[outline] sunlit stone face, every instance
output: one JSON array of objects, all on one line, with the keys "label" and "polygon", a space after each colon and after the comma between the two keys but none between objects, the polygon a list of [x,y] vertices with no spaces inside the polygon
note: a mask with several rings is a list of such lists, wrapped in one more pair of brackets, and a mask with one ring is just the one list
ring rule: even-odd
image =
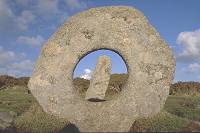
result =
[{"label": "sunlit stone face", "polygon": [[111,61],[109,57],[105,55],[101,56],[100,56],[97,63],[93,74],[92,77],[91,82],[90,80],[90,85],[86,93],[86,95],[85,99],[89,101],[97,101],[95,102],[105,101],[105,97],[106,91],[108,88],[110,77],[112,65],[111,66]]}]

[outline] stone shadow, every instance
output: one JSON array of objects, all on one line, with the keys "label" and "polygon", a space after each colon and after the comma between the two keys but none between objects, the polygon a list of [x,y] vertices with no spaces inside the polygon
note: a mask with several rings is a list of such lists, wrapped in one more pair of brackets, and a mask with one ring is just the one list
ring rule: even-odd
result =
[{"label": "stone shadow", "polygon": [[76,124],[69,124],[67,125],[59,131],[57,132],[60,133],[80,133],[79,129],[74,125]]}]

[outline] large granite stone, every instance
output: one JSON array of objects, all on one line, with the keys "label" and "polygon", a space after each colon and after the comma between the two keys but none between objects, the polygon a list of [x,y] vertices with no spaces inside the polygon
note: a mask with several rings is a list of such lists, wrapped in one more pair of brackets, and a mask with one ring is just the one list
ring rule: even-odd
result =
[{"label": "large granite stone", "polygon": [[85,99],[91,101],[97,101],[95,102],[101,101],[105,101],[105,97],[106,91],[107,90],[110,78],[111,70],[112,69],[111,62],[109,57],[105,55],[101,56],[100,56],[97,63],[90,82],[90,85],[86,93],[86,95]]},{"label": "large granite stone", "polygon": [[[173,78],[175,67],[175,60],[173,56],[172,51],[159,34],[148,22],[145,16],[139,11],[132,7],[120,6],[113,6],[109,7],[100,7],[87,10],[77,14],[64,23],[45,44],[42,49],[41,54],[36,64],[31,78],[28,85],[32,93],[46,112],[61,117],[66,117],[70,122],[75,124],[79,129],[80,131],[91,132],[106,132],[113,131],[124,132],[128,131],[135,119],[154,115],[162,109],[169,92],[169,88]],[[78,62],[87,54],[100,49],[108,49],[117,52],[124,60],[127,66],[129,76],[121,91],[115,99],[102,102],[91,102],[79,96],[73,86],[73,72]]]}]

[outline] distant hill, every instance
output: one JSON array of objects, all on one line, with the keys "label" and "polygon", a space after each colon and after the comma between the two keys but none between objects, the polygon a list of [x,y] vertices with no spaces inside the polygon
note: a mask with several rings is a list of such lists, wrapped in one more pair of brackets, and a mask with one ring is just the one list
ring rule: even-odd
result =
[{"label": "distant hill", "polygon": [[195,82],[191,81],[189,82],[178,82],[171,85],[170,90],[170,95],[194,95],[192,96],[200,95],[200,84],[199,82]]},{"label": "distant hill", "polygon": [[[170,86],[170,95],[190,95],[195,96],[200,95],[200,84],[199,82],[195,82],[189,81],[191,82],[179,82],[175,83]],[[125,82],[128,77],[128,75],[126,74],[112,74],[110,80],[109,84],[109,88],[107,92],[108,93],[117,93],[121,91],[122,86]],[[86,91],[89,86],[90,81],[81,78],[77,78],[75,79],[74,80],[74,84],[80,93],[82,93]]]},{"label": "distant hill", "polygon": [[[170,95],[200,95],[200,83],[198,82],[194,82],[190,81],[192,82],[178,82],[171,85],[170,90]],[[124,85],[128,76],[127,74],[112,74],[110,80],[109,84],[109,88],[107,92],[106,91],[107,95],[113,95],[121,91],[122,86]],[[29,79],[29,77],[24,77],[16,78],[11,76],[5,75],[1,75],[0,78],[0,88],[5,87],[12,87],[16,85],[23,86],[27,86]],[[85,79],[79,78],[75,78],[73,81],[75,88],[79,93],[79,94],[84,95],[84,94],[88,88],[90,83],[90,81]]]},{"label": "distant hill", "polygon": [[16,78],[11,76],[5,75],[0,75],[0,88],[5,87],[12,87],[16,85],[23,86],[27,86],[29,79],[29,77],[24,77]]}]

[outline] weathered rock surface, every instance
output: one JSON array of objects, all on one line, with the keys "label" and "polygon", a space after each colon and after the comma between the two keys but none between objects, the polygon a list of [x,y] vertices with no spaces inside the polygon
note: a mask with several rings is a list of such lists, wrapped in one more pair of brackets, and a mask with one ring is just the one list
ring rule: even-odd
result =
[{"label": "weathered rock surface", "polygon": [[100,56],[97,63],[90,82],[90,85],[86,93],[86,95],[85,99],[91,101],[104,101],[105,99],[105,94],[108,87],[112,67],[110,58],[108,56],[104,55],[102,56]]},{"label": "weathered rock surface", "polygon": [[[77,14],[64,23],[52,37],[47,41],[42,50],[39,58],[34,69],[33,74],[29,82],[29,87],[32,93],[46,112],[62,117],[66,117],[70,122],[75,124],[82,132],[110,132],[124,132],[128,131],[135,119],[138,118],[150,116],[159,112],[163,106],[169,93],[169,88],[172,80],[175,68],[175,60],[173,56],[172,51],[156,31],[148,22],[145,16],[139,11],[131,7],[119,6],[115,6],[111,7],[100,7],[91,9]],[[73,80],[72,76],[76,65],[83,57],[89,53],[102,48],[112,50],[118,53],[124,60],[127,66],[129,76],[126,83],[116,98],[103,102],[91,102],[79,96],[74,89],[72,81]]]}]

